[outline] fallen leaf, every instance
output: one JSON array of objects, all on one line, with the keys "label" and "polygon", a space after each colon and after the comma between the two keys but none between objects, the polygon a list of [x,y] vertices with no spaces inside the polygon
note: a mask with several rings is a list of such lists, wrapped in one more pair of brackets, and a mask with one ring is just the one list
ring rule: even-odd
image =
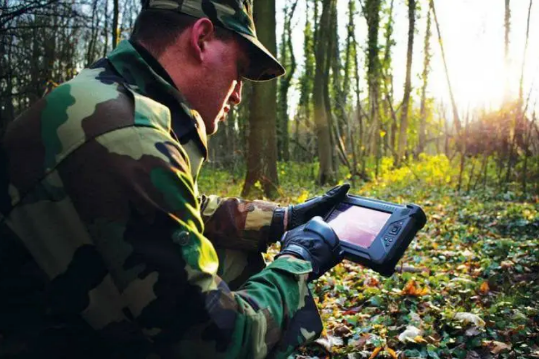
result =
[{"label": "fallen leaf", "polygon": [[456,269],[460,271],[468,270],[468,266],[464,264],[460,265],[456,268]]},{"label": "fallen leaf", "polygon": [[410,318],[412,321],[421,322],[421,317],[415,312],[411,312],[410,314]]},{"label": "fallen leaf", "polygon": [[421,336],[421,330],[413,326],[407,326],[406,330],[403,332],[398,336],[398,340],[404,343],[408,342],[412,342],[417,343],[417,339],[418,337],[422,339]]},{"label": "fallen leaf", "polygon": [[403,295],[418,296],[422,296],[428,294],[429,292],[428,288],[420,288],[414,280],[409,280],[401,291],[400,293]]},{"label": "fallen leaf", "polygon": [[481,294],[487,294],[490,290],[490,288],[487,281],[486,281],[482,283],[479,290]]},{"label": "fallen leaf", "polygon": [[350,309],[346,310],[342,312],[342,315],[350,315],[359,313],[363,308],[363,305],[359,305],[361,306],[354,307]]},{"label": "fallen leaf", "polygon": [[511,344],[506,344],[502,342],[496,341],[487,341],[483,344],[486,344],[492,354],[497,354],[504,350],[511,350],[512,346]]},{"label": "fallen leaf", "polygon": [[380,281],[375,277],[367,277],[364,281],[364,286],[373,287],[375,287],[379,285],[380,283]]},{"label": "fallen leaf", "polygon": [[507,260],[508,261],[502,261],[500,264],[501,268],[506,269],[512,268],[514,265],[515,264],[511,261]]},{"label": "fallen leaf", "polygon": [[354,346],[358,349],[362,348],[367,342],[371,337],[371,334],[364,334],[356,340],[349,341],[349,344]]},{"label": "fallen leaf", "polygon": [[395,351],[392,349],[388,347],[386,347],[385,350],[388,354],[390,354],[393,359],[398,359],[398,357]]},{"label": "fallen leaf", "polygon": [[333,347],[335,347],[342,346],[344,343],[342,339],[331,335],[327,335],[326,337],[322,337],[315,340],[315,342],[329,352],[331,352]]},{"label": "fallen leaf", "polygon": [[379,353],[382,349],[382,347],[379,347],[375,348],[373,352],[369,358],[369,359],[373,359],[376,358]]},{"label": "fallen leaf", "polygon": [[485,325],[485,321],[475,314],[466,312],[455,313],[454,319],[460,321],[464,323],[468,323],[469,322],[474,324],[475,326],[480,327],[484,327]]},{"label": "fallen leaf", "polygon": [[345,325],[341,325],[339,326],[338,326],[333,329],[333,333],[338,336],[343,337],[344,337],[352,333],[351,329],[349,328]]}]

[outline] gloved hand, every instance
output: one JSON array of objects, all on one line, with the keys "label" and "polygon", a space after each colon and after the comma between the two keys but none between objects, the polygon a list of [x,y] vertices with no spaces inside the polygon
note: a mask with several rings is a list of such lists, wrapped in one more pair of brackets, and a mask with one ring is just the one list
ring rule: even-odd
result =
[{"label": "gloved hand", "polygon": [[270,230],[270,241],[279,239],[286,232],[308,222],[312,218],[316,216],[324,217],[329,214],[332,208],[344,199],[350,187],[349,183],[334,187],[324,195],[312,198],[303,203],[296,205],[291,205],[286,208],[279,207],[274,210]]},{"label": "gloved hand", "polygon": [[343,260],[344,256],[344,252],[341,247],[339,239],[331,227],[323,221],[321,217],[315,217],[306,224],[287,232],[285,236],[281,239],[281,251],[276,257],[287,254],[311,262],[313,269],[308,279],[310,281],[317,279],[327,271]]}]

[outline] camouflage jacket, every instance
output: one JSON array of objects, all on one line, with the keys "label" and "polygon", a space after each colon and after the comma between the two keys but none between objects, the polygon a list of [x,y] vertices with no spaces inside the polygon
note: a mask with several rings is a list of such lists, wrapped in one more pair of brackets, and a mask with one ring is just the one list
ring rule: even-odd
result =
[{"label": "camouflage jacket", "polygon": [[224,237],[226,233],[237,233],[231,241],[246,249],[258,248],[265,237],[272,207],[233,199],[208,198],[204,200],[204,217],[211,231],[205,231],[196,186],[197,175],[206,153],[206,136],[200,116],[189,107],[179,92],[150,66],[129,41],[123,41],[112,53],[55,90],[24,113],[8,127],[0,153],[0,358],[90,358],[263,357],[284,357],[298,345],[319,335],[322,329],[320,319],[306,283],[306,274],[312,270],[309,262],[281,257],[233,291],[217,274],[219,264],[215,249],[204,233]]}]

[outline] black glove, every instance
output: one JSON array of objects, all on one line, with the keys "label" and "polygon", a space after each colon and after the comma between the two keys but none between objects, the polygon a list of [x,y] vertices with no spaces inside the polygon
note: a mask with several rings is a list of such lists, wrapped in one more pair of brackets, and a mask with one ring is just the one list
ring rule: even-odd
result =
[{"label": "black glove", "polygon": [[[272,220],[270,232],[270,240],[278,240],[285,232],[297,227],[308,222],[312,218],[316,216],[324,217],[329,214],[333,207],[344,199],[350,187],[349,183],[334,187],[324,195],[312,198],[303,203],[296,205],[291,205],[286,208],[279,207],[274,210]],[[287,219],[285,224],[285,211],[288,210]]]},{"label": "black glove", "polygon": [[315,217],[306,224],[287,232],[285,236],[281,239],[281,251],[276,257],[287,254],[311,262],[313,269],[308,279],[310,281],[317,279],[327,271],[343,260],[344,256],[344,252],[341,247],[339,239],[331,227],[323,221],[321,217]]}]

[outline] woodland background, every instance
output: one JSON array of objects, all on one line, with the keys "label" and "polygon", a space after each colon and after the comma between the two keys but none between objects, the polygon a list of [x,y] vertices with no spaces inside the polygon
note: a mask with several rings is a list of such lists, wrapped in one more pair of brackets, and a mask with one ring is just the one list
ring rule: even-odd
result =
[{"label": "woodland background", "polygon": [[[524,53],[521,70],[509,80],[517,83],[518,92],[510,91],[508,81],[499,83],[506,95],[495,106],[470,108],[456,102],[451,75],[463,70],[449,67],[435,4],[447,0],[308,0],[260,0],[253,6],[260,40],[276,53],[288,72],[277,81],[244,86],[244,100],[210,140],[210,157],[199,182],[204,193],[272,199],[284,204],[301,202],[343,181],[352,182],[353,193],[401,203],[414,202],[423,206],[429,221],[407,252],[398,269],[398,273],[387,279],[347,261],[315,283],[314,290],[327,329],[317,346],[302,349],[301,355],[359,358],[391,357],[444,358],[539,358],[539,165],[539,127],[535,110],[536,103],[525,66],[526,57],[529,41],[538,41],[531,32],[533,0],[525,0],[528,10],[523,49],[512,47],[512,0],[493,0],[506,11],[499,21],[504,35],[499,38],[500,53],[507,65],[512,51]],[[128,37],[141,4],[137,0],[0,0],[0,135],[10,121],[61,82],[67,81],[88,65],[112,50],[121,39]],[[448,101],[443,101],[431,95],[433,51],[439,51]],[[396,15],[406,16],[407,33],[395,32]],[[395,73],[396,66],[405,66],[405,81],[397,83]],[[405,58],[396,58],[394,48],[399,42],[406,46]],[[405,15],[393,11],[398,4],[407,8]],[[295,57],[295,46],[303,46],[302,58]],[[354,30],[359,26],[367,28],[363,38]],[[417,63],[418,51],[423,61]],[[303,12],[300,23],[298,9]]]}]

